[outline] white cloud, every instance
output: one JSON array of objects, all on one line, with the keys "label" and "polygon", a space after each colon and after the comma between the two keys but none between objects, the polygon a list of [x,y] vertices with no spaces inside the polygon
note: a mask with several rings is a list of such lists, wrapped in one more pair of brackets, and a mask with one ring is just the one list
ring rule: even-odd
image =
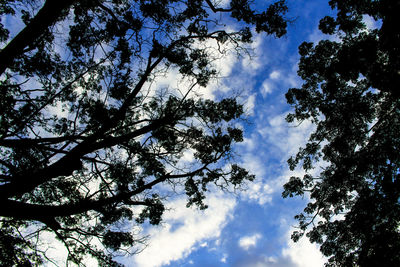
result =
[{"label": "white cloud", "polygon": [[221,0],[217,1],[212,1],[213,4],[214,2],[214,6],[217,7],[223,8],[227,8],[230,1],[228,0]]},{"label": "white cloud", "polygon": [[275,80],[279,79],[281,77],[281,73],[278,71],[276,70],[272,72],[271,73],[269,76],[270,79]]},{"label": "white cloud", "polygon": [[56,102],[58,103],[54,106],[48,106],[47,108],[47,112],[51,115],[55,115],[59,117],[60,118],[67,118],[69,113],[68,112],[68,108],[63,108],[61,102]]},{"label": "white cloud", "polygon": [[247,184],[246,190],[240,192],[241,200],[246,200],[250,202],[255,202],[259,204],[259,205],[263,205],[272,201],[272,193],[276,190],[269,184],[265,183],[266,179],[267,169],[266,163],[264,158],[262,158],[260,154],[252,153],[251,151],[257,147],[254,145],[258,143],[252,139],[245,139],[245,146],[250,152],[245,154],[242,157],[242,166],[248,170],[252,174],[256,175],[256,180],[252,182]]},{"label": "white cloud", "polygon": [[188,149],[186,150],[185,150],[181,159],[185,162],[191,163],[195,161],[194,152],[196,152],[192,149]]},{"label": "white cloud", "polygon": [[241,248],[245,250],[249,250],[251,247],[255,247],[257,245],[257,241],[262,237],[261,234],[257,233],[254,234],[249,236],[245,236],[239,239],[238,243]]},{"label": "white cloud", "polygon": [[[192,96],[201,96],[202,98],[214,100],[216,91],[225,93],[231,90],[232,86],[227,86],[224,78],[230,78],[233,69],[239,61],[239,59],[235,53],[231,51],[233,45],[228,43],[224,44],[219,44],[214,40],[206,40],[208,41],[195,43],[193,47],[198,47],[204,49],[209,55],[212,62],[211,63],[218,73],[219,78],[210,80],[206,87],[195,86],[189,95]],[[169,91],[178,93],[180,91],[179,95],[181,96],[186,94],[188,89],[193,85],[193,79],[185,78],[179,72],[177,68],[171,68],[173,67],[167,69],[163,74],[162,70],[153,82],[149,84],[148,89],[144,94],[153,95],[157,90],[167,88]],[[165,66],[160,67],[165,69]]]},{"label": "white cloud", "polygon": [[244,167],[259,178],[260,179],[264,178],[266,173],[265,164],[265,163],[259,154],[254,154],[250,152],[251,153],[247,153],[242,156],[243,164]]},{"label": "white cloud", "polygon": [[200,244],[201,245],[199,246],[203,248],[208,246],[208,243],[206,242],[204,242]]},{"label": "white cloud", "polygon": [[244,109],[246,113],[247,111],[247,114],[252,115],[254,114],[255,102],[256,98],[256,94],[255,93],[249,96],[244,104]]},{"label": "white cloud", "polygon": [[321,32],[318,28],[319,27],[314,27],[314,28],[313,32],[309,35],[307,39],[309,42],[313,42],[315,44],[322,40],[327,40],[339,42],[340,40],[338,36],[336,35],[328,35]]},{"label": "white cloud", "polygon": [[[42,248],[46,248],[46,256],[52,259],[56,264],[60,264],[60,266],[66,261],[68,253],[66,248],[62,242],[57,239],[56,240],[55,234],[47,232],[44,232],[41,236],[42,241],[43,243],[41,244]],[[45,264],[46,267],[50,267],[57,266],[54,264],[49,262]]]},{"label": "white cloud", "polygon": [[262,182],[264,181],[258,181],[250,184],[245,192],[242,193],[242,197],[247,200],[251,202],[256,202],[260,205],[264,205],[264,204],[272,202],[272,195],[275,191],[273,187],[272,187],[267,183]]},{"label": "white cloud", "polygon": [[270,146],[270,149],[274,149],[274,155],[276,153],[280,154],[285,160],[289,156],[295,154],[300,146],[304,145],[307,140],[309,135],[315,126],[309,121],[304,121],[301,123],[289,125],[285,119],[286,113],[275,116],[267,118],[267,125],[263,127],[258,129],[258,132]]},{"label": "white cloud", "polygon": [[264,42],[262,35],[254,35],[256,36],[251,44],[250,43],[249,51],[251,54],[251,56],[247,56],[243,57],[242,64],[242,68],[250,73],[255,74],[259,68],[260,69],[267,62],[265,57],[263,57],[264,53],[262,52],[265,52],[261,48]]},{"label": "white cloud", "polygon": [[256,147],[256,138],[255,140],[254,135],[253,135],[249,138],[245,137],[243,138],[243,142],[237,144],[238,146],[246,148],[246,151],[253,151]]},{"label": "white cloud", "polygon": [[223,256],[220,261],[224,263],[226,263],[227,262],[228,254],[224,253]]},{"label": "white cloud", "polygon": [[[68,255],[68,251],[62,242],[57,239],[54,233],[48,232],[43,232],[40,236],[40,247],[42,251],[46,251],[46,257],[53,260],[44,263],[43,266],[48,267],[55,267],[62,266],[66,265]],[[91,257],[84,257],[82,266],[97,266],[97,260]],[[102,246],[98,240],[93,239],[91,245],[95,245],[99,248],[102,248]]]},{"label": "white cloud", "polygon": [[[230,51],[234,47],[229,43],[223,44],[219,44],[214,40],[207,40],[200,46],[206,49],[210,56],[210,58],[213,58],[212,64],[218,72],[219,79],[211,79],[206,87],[199,87],[195,92],[206,98],[214,100],[215,96],[215,92],[219,91],[225,93],[233,89],[229,86],[227,86],[224,78],[230,77],[232,71],[238,62],[238,58],[236,54]],[[222,50],[222,54],[218,52]],[[231,29],[227,29],[228,31]]]},{"label": "white cloud", "polygon": [[272,93],[273,89],[274,89],[274,85],[268,80],[270,79],[265,80],[262,84],[261,88],[261,92],[264,97],[269,94]]},{"label": "white cloud", "polygon": [[305,174],[301,169],[291,172],[287,165],[286,160],[297,152],[298,148],[304,145],[307,140],[310,133],[314,127],[310,122],[306,121],[299,125],[289,125],[285,120],[286,113],[282,113],[275,116],[268,117],[258,113],[258,121],[256,127],[256,131],[253,132],[250,137],[245,137],[243,142],[237,147],[241,156],[241,165],[256,176],[256,180],[248,184],[245,191],[240,192],[241,199],[261,205],[270,204],[275,200],[280,200],[283,186],[291,176],[297,176],[301,177]]},{"label": "white cloud", "polygon": [[381,21],[377,21],[372,17],[368,15],[363,15],[362,19],[364,24],[366,25],[367,29],[376,29],[381,25]]},{"label": "white cloud", "polygon": [[[286,231],[282,238],[285,245],[278,253],[272,256],[267,254],[250,254],[246,255],[246,258],[240,260],[235,266],[246,267],[322,267],[327,260],[320,252],[318,246],[310,243],[308,239],[304,237],[295,243],[289,238],[292,230],[291,228],[290,231]],[[257,234],[243,238],[243,249],[248,250],[249,248],[257,245],[257,241],[260,237]],[[284,229],[288,225],[288,221],[280,219],[283,221]],[[279,246],[280,241],[275,244]]]},{"label": "white cloud", "polygon": [[231,196],[225,196],[221,194],[208,195],[208,202],[209,208],[204,211],[200,211],[193,208],[186,208],[186,198],[181,198],[169,204],[171,210],[167,211],[163,217],[164,222],[163,226],[158,228],[154,227],[150,228],[148,233],[151,237],[149,241],[149,246],[142,252],[134,257],[135,266],[146,267],[154,267],[163,265],[186,257],[197,247],[201,247],[206,240],[218,238],[222,229],[232,217],[232,212],[235,206],[236,202]]},{"label": "white cloud", "polygon": [[[306,237],[303,237],[296,243],[290,240],[287,247],[282,250],[282,255],[291,259],[291,261],[295,263],[297,267],[319,267],[323,266],[327,259],[321,254],[317,245],[310,243]],[[293,229],[287,235],[289,239],[290,234]]]},{"label": "white cloud", "polygon": [[295,85],[297,85],[296,78],[297,77],[295,68],[291,70],[287,71],[285,71],[285,75],[282,74],[282,71],[277,70],[273,70],[269,75],[267,79],[264,80],[260,88],[261,94],[265,97],[269,94],[276,90],[284,88],[292,87]]},{"label": "white cloud", "polygon": [[[266,204],[271,204],[275,198],[281,199],[280,193],[283,191],[283,185],[288,181],[291,176],[301,177],[306,173],[301,169],[296,169],[295,171],[291,171],[284,165],[280,171],[280,174],[275,175],[273,174],[268,174],[268,177],[263,178],[256,175],[256,180],[248,185],[247,189],[241,193],[242,200],[245,200],[250,202],[254,202],[262,206]],[[254,168],[249,168],[249,165],[243,165],[252,173],[257,172]],[[263,168],[266,172],[266,166],[262,166],[257,169]],[[280,195],[276,195],[277,192]],[[256,164],[252,166],[257,166]]]}]

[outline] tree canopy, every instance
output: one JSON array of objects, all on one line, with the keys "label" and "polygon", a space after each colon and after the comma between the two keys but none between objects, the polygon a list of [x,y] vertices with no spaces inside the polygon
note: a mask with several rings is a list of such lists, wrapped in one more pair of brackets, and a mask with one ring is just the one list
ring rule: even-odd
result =
[{"label": "tree canopy", "polygon": [[[68,249],[67,261],[81,264],[86,255],[96,258],[101,266],[117,265],[113,258],[142,241],[124,226],[147,222],[158,225],[165,208],[164,202],[170,194],[187,194],[188,204],[206,208],[203,201],[209,184],[222,188],[239,187],[244,182],[255,178],[245,170],[230,161],[232,143],[242,141],[242,132],[234,122],[243,115],[243,107],[233,97],[216,101],[196,97],[195,91],[198,86],[206,86],[210,80],[219,77],[213,61],[224,56],[228,49],[240,55],[246,43],[251,42],[253,32],[270,34],[280,37],[286,33],[285,1],[272,1],[261,14],[254,11],[250,0],[233,0],[222,8],[210,0],[164,1],[142,0],[65,0],[8,0],[0,2],[0,92],[0,266],[28,266],[50,261],[41,242],[43,233],[50,232]],[[176,69],[184,79],[179,88],[157,88],[157,80]],[[228,20],[236,20],[241,28],[230,29],[223,24]],[[193,162],[182,163],[183,154],[188,151],[193,153]]]},{"label": "tree canopy", "polygon": [[[326,17],[321,20],[319,27],[322,32],[331,36],[330,40],[323,40],[316,44],[304,42],[298,49],[301,56],[298,74],[304,81],[302,88],[291,88],[286,95],[289,104],[293,105],[295,112],[286,116],[289,122],[309,120],[316,126],[305,146],[299,150],[296,156],[290,158],[288,162],[292,170],[301,165],[307,173],[302,177],[291,177],[284,187],[283,197],[309,194],[310,200],[303,213],[296,216],[299,222],[299,230],[294,232],[292,237],[295,241],[305,234],[313,242],[321,244],[320,249],[324,255],[329,256],[328,266],[398,266],[400,262],[400,201],[400,102],[399,95],[400,73],[400,37],[399,20],[400,2],[388,0],[373,1],[369,0],[350,0],[346,1],[330,0],[330,6],[338,11],[336,17]],[[376,27],[367,28],[364,22],[368,19],[375,22]],[[317,174],[312,170],[317,164],[321,164],[321,171]]]}]

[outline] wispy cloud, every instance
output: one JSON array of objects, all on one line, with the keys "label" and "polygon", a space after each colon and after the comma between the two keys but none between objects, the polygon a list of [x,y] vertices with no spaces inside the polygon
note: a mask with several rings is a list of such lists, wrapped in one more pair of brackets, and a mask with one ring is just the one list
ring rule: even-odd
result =
[{"label": "wispy cloud", "polygon": [[273,116],[274,117],[269,117],[264,125],[260,124],[258,129],[258,133],[262,136],[264,141],[267,142],[274,154],[277,153],[283,157],[280,158],[284,159],[291,155],[295,153],[300,146],[304,145],[308,138],[307,138],[310,133],[314,127],[309,121],[304,121],[300,123],[295,123],[290,125],[285,121],[286,113]]}]

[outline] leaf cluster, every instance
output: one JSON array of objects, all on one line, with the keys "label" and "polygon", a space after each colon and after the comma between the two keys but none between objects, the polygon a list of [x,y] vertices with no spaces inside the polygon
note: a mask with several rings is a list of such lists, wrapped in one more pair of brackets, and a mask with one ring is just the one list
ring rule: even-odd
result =
[{"label": "leaf cluster", "polygon": [[[288,161],[291,170],[301,165],[307,173],[302,177],[292,177],[284,186],[283,197],[309,194],[311,199],[303,213],[295,217],[299,222],[299,230],[293,233],[292,239],[297,240],[306,233],[310,241],[321,244],[320,248],[324,255],[329,256],[328,266],[395,266],[400,263],[400,259],[397,252],[400,247],[399,225],[400,221],[400,159],[399,148],[400,112],[398,88],[399,84],[399,30],[394,26],[400,6],[397,1],[331,1],[330,5],[338,11],[336,17],[325,17],[320,22],[320,28],[323,33],[337,36],[337,40],[323,40],[316,44],[304,42],[298,49],[301,56],[298,73],[304,82],[301,88],[291,88],[286,95],[287,100],[294,108],[294,113],[288,115],[287,122],[310,120],[316,125],[316,130],[312,132],[306,145]],[[362,20],[367,15],[375,20],[377,28],[368,29]],[[316,174],[312,169],[322,161],[322,170]]]}]

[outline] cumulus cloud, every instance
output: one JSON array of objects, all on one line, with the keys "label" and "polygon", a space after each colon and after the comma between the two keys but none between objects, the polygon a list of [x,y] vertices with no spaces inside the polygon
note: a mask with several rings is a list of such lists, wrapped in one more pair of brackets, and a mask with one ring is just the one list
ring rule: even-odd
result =
[{"label": "cumulus cloud", "polygon": [[273,199],[273,195],[271,195],[275,192],[275,188],[271,186],[271,185],[260,179],[258,179],[258,180],[250,184],[246,190],[246,191],[242,192],[241,196],[243,200],[246,200],[250,202],[254,202],[260,205],[264,205],[268,203],[271,203]]},{"label": "cumulus cloud", "polygon": [[245,250],[249,250],[251,247],[255,247],[257,245],[257,241],[262,237],[261,234],[257,233],[254,234],[249,236],[245,236],[239,239],[238,243],[241,248]]},{"label": "cumulus cloud", "polygon": [[[308,238],[301,238],[298,242],[294,242],[291,240],[288,241],[288,246],[282,250],[282,255],[289,258],[295,265],[297,267],[322,267],[327,260],[321,253],[318,246],[309,242]],[[293,229],[287,234],[289,240],[290,233]]]},{"label": "cumulus cloud", "polygon": [[134,266],[145,267],[152,267],[161,266],[184,258],[198,247],[204,246],[206,240],[219,238],[222,229],[232,217],[232,212],[235,206],[236,202],[231,196],[227,196],[220,194],[213,194],[208,197],[208,202],[209,208],[204,211],[200,211],[193,208],[186,208],[186,199],[182,198],[174,201],[168,206],[172,208],[163,215],[164,224],[158,228],[153,227],[147,232],[150,236],[149,245],[143,252],[133,257]]}]

